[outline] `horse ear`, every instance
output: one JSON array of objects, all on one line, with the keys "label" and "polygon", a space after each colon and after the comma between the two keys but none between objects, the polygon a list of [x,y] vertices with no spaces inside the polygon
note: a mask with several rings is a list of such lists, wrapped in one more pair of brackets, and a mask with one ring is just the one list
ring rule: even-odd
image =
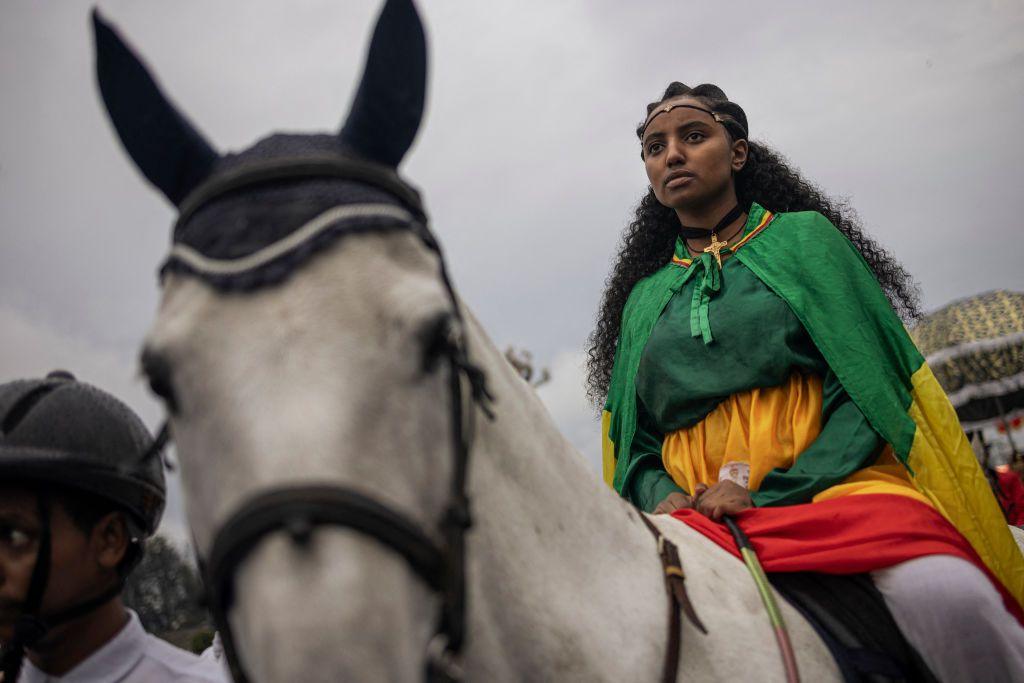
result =
[{"label": "horse ear", "polygon": [[165,194],[177,206],[186,195],[208,176],[219,155],[165,97],[141,61],[124,42],[113,28],[102,19],[95,8],[92,13],[96,55],[96,71],[99,88],[109,116],[125,149],[148,180]]},{"label": "horse ear", "polygon": [[340,133],[341,141],[362,156],[393,168],[397,167],[413,142],[422,118],[425,100],[427,59],[424,29],[412,0],[387,0],[378,19],[368,53],[363,75],[347,119]]}]

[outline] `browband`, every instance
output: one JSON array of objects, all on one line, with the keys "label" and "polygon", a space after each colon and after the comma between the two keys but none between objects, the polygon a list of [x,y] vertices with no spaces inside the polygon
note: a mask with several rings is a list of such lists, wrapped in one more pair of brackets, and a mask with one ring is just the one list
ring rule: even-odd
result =
[{"label": "browband", "polygon": [[423,223],[427,222],[420,195],[391,168],[351,156],[324,154],[315,154],[250,162],[214,174],[186,196],[179,206],[179,216],[174,227],[176,233],[204,205],[217,198],[237,190],[268,182],[318,178],[330,178],[362,182],[379,188],[393,195]]},{"label": "browband", "polygon": [[289,254],[307,243],[315,242],[322,235],[330,231],[335,231],[341,226],[369,219],[391,219],[403,226],[413,223],[413,215],[401,207],[390,204],[343,204],[326,210],[288,235],[250,254],[234,258],[216,258],[208,256],[181,242],[174,243],[169,253],[166,263],[176,262],[183,265],[192,273],[214,278],[235,276],[261,268]]}]

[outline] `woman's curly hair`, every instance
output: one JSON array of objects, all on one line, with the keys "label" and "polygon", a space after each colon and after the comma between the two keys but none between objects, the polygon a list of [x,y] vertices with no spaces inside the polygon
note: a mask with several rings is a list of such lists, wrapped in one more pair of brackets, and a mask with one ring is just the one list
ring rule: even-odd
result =
[{"label": "woman's curly hair", "polygon": [[[763,144],[748,141],[749,149],[746,165],[734,176],[739,204],[746,209],[755,201],[773,212],[817,211],[829,219],[853,244],[868,263],[894,309],[907,322],[920,316],[918,287],[904,267],[887,251],[864,233],[856,212],[844,201],[831,198],[806,179],[781,155]],[[638,204],[633,218],[623,233],[618,257],[607,280],[595,327],[588,340],[588,370],[587,391],[589,399],[600,409],[609,386],[625,303],[636,282],[662,267],[671,257],[680,225],[674,210],[659,203],[649,187]],[[669,85],[661,99],[648,105],[648,114],[663,101],[682,95],[689,95],[703,101],[709,108],[741,124],[743,131],[747,129],[746,117],[741,108],[730,102],[716,85],[702,85],[692,89],[676,81]],[[728,120],[725,127],[734,136],[737,128]],[[643,129],[642,123],[636,131],[639,137]]]}]

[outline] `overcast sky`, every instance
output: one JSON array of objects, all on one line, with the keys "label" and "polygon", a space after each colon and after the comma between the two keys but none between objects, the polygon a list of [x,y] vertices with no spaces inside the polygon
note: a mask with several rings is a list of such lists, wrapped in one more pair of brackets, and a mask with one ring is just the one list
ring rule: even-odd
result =
[{"label": "overcast sky", "polygon": [[[1024,2],[1017,0],[862,2],[720,2],[585,0],[422,0],[431,54],[428,116],[402,172],[422,189],[458,288],[499,344],[529,348],[555,378],[541,393],[560,426],[598,471],[598,427],[583,398],[581,354],[620,233],[646,184],[633,130],[648,103],[671,81],[715,82],[747,110],[752,136],[777,148],[831,194],[849,197],[871,233],[900,258],[921,284],[927,309],[992,288],[1024,289],[1020,198],[1024,111]],[[126,399],[154,427],[161,414],[137,377],[135,355],[158,302],[155,268],[167,247],[173,212],[124,156],[101,109],[94,84],[87,1],[3,0],[0,17],[0,382],[64,367]],[[171,96],[221,151],[241,149],[271,131],[335,131],[346,112],[378,3],[367,0],[211,1],[110,0],[98,4],[144,56]],[[174,493],[163,530],[181,539],[184,533],[180,499]]]}]

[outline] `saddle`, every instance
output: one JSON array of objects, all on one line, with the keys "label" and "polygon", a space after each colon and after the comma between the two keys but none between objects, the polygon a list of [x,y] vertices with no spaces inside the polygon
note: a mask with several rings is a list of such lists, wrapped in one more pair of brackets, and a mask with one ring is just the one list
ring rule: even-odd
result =
[{"label": "saddle", "polygon": [[809,572],[768,573],[772,586],[809,622],[829,649],[846,683],[887,683],[891,682],[936,683],[936,679],[920,656],[902,635],[881,595],[868,574],[836,575]]}]

